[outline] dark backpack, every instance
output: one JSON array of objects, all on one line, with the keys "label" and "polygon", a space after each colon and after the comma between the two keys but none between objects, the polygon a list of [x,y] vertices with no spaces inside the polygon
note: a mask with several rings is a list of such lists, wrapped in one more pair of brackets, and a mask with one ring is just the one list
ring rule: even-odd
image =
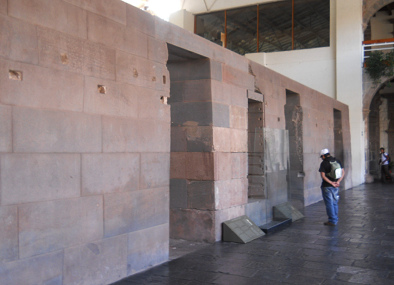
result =
[{"label": "dark backpack", "polygon": [[327,172],[327,176],[331,177],[333,179],[338,179],[342,177],[342,168],[338,161],[334,159],[335,160],[330,161],[331,169],[331,170],[328,174]]}]

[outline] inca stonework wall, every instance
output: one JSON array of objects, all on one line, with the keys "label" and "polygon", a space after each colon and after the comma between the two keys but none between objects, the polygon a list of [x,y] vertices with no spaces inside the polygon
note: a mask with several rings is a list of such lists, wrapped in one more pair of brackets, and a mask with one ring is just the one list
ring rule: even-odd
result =
[{"label": "inca stonework wall", "polygon": [[[333,108],[342,112],[342,119],[345,166],[351,172],[348,107],[254,63],[241,56],[117,0],[0,0],[0,284],[107,284],[167,260],[170,231],[173,236],[212,241],[220,240],[222,222],[248,213],[258,225],[270,221],[273,206],[287,201],[285,177],[276,176],[280,190],[271,182],[262,199],[249,204],[247,179],[248,127],[248,99],[262,99],[266,110],[261,114],[266,128],[285,130],[286,89],[299,94],[303,117],[303,168],[305,174],[298,194],[304,205],[320,200],[320,179],[317,172],[318,152],[322,146],[330,148],[334,147],[333,128]],[[191,68],[183,69],[175,62],[182,57],[185,50],[199,57],[188,59]],[[351,187],[350,174],[345,184]],[[170,52],[167,43],[176,48]]]}]

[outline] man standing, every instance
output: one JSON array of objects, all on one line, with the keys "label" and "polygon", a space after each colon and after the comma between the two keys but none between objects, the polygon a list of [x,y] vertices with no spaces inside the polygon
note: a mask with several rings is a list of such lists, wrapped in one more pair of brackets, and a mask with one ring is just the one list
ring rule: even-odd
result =
[{"label": "man standing", "polygon": [[381,179],[383,183],[386,183],[386,177],[390,175],[388,167],[389,165],[389,155],[386,153],[384,147],[380,148],[381,157],[379,161],[381,165]]},{"label": "man standing", "polygon": [[328,149],[321,149],[320,156],[323,160],[320,165],[319,171],[321,175],[322,179],[321,189],[324,202],[326,207],[326,211],[328,216],[328,221],[324,223],[324,225],[331,226],[335,226],[338,221],[338,209],[339,189],[340,183],[345,175],[345,171],[340,161],[331,156]]}]

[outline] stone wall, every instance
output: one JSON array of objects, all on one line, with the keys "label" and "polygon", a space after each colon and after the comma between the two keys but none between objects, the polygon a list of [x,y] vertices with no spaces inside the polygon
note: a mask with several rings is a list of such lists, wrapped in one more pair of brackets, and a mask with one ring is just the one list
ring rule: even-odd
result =
[{"label": "stone wall", "polygon": [[264,128],[272,130],[280,144],[285,144],[286,120],[285,116],[286,90],[299,95],[302,122],[297,122],[297,140],[302,141],[302,153],[295,151],[305,176],[297,189],[300,202],[307,205],[320,200],[319,151],[322,147],[334,148],[334,109],[341,111],[345,168],[349,171],[344,186],[351,187],[349,112],[347,106],[252,62],[243,57],[182,29],[117,0],[0,0],[0,280],[5,284],[107,284],[168,260],[170,230],[173,237],[213,241],[220,241],[222,222],[248,213],[258,225],[272,220],[272,206],[288,201],[286,169],[273,173],[258,200],[248,202],[248,111],[248,101],[258,99],[264,107],[261,113]]},{"label": "stone wall", "polygon": [[170,107],[163,103],[161,97],[169,97],[169,81],[166,63],[168,54],[166,43],[153,37],[155,22],[151,16],[120,1],[33,0],[0,1],[0,115],[1,119],[0,136],[1,199],[0,208],[0,284],[107,284],[168,259],[169,223]]}]

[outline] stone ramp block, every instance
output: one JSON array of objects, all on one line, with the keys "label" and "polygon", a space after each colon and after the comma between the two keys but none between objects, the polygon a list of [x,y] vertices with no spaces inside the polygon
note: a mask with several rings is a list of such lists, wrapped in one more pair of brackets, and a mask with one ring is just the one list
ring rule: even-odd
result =
[{"label": "stone ramp block", "polygon": [[223,241],[235,242],[240,243],[246,243],[265,235],[265,233],[245,215],[240,217],[227,221],[223,223]]},{"label": "stone ramp block", "polygon": [[288,202],[281,204],[273,207],[274,214],[274,218],[275,220],[292,219],[293,222],[300,219],[304,217],[304,215],[295,208]]}]

